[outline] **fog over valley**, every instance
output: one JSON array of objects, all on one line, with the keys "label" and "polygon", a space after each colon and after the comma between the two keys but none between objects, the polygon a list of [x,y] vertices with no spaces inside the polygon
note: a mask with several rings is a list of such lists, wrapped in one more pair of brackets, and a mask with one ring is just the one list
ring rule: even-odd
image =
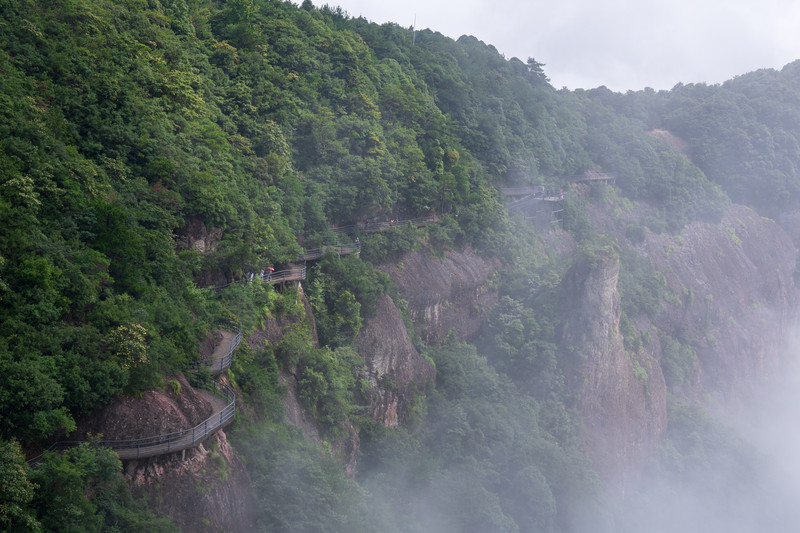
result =
[{"label": "fog over valley", "polygon": [[[798,244],[800,233],[800,61],[760,54],[774,42],[748,30],[760,22],[790,46],[795,9],[788,6],[778,26],[771,7],[625,5],[496,6],[473,31],[465,22],[485,12],[482,2],[420,6],[418,27],[384,21],[389,11],[269,0],[62,0],[0,3],[0,530],[46,532],[146,531],[312,533],[623,533],[794,531],[800,529],[797,405],[800,376]],[[677,46],[673,29],[692,22],[721,46],[740,36],[719,61],[703,55],[693,27],[684,27],[687,47]],[[556,61],[545,56],[560,46],[555,34],[570,34],[571,47]],[[422,21],[443,11],[464,29]],[[496,25],[511,39],[492,41]],[[642,60],[666,77],[653,78]]]}]

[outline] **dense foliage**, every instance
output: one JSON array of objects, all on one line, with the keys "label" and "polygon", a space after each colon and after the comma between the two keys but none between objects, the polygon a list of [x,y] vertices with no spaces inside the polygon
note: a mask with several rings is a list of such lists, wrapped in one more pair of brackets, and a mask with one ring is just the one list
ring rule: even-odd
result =
[{"label": "dense foliage", "polygon": [[[104,451],[83,447],[53,459],[33,475],[23,470],[21,450],[33,451],[118,394],[134,393],[197,361],[199,341],[219,318],[235,318],[252,331],[268,316],[290,317],[299,324],[278,345],[242,351],[230,374],[267,426],[242,437],[266,531],[368,531],[378,521],[385,531],[571,531],[585,519],[605,520],[592,474],[577,447],[564,359],[556,333],[565,316],[563,281],[568,264],[551,259],[534,232],[503,207],[502,186],[535,186],[566,193],[563,225],[583,250],[603,249],[619,255],[625,347],[635,355],[643,343],[632,322],[653,317],[668,294],[651,266],[590,223],[587,210],[609,198],[574,195],[569,183],[590,170],[616,177],[615,202],[642,205],[648,215],[627,227],[627,240],[640,243],[647,231],[676,231],[692,220],[718,220],[731,198],[771,216],[799,203],[796,161],[800,160],[800,66],[747,74],[718,86],[682,85],[663,92],[555,91],[536,60],[508,59],[472,36],[453,40],[428,30],[411,34],[395,24],[376,25],[331,8],[273,0],[21,0],[0,0],[0,444],[3,478],[0,524],[4,528],[136,529],[151,520],[120,486],[118,464]],[[388,277],[372,266],[426,246],[433,254],[468,245],[514,266],[497,281],[500,297],[481,342],[429,348],[415,342],[438,366],[438,390],[414,405],[414,427],[392,433],[363,419],[358,401],[360,359],[350,345],[382,294],[393,294]],[[333,226],[436,216],[436,223],[362,235],[362,257],[327,256],[309,268],[306,298],[316,320],[316,346],[297,292],[277,293],[269,284],[234,285],[219,294],[200,288],[241,279],[250,272],[291,264],[301,249],[337,240]],[[335,463],[282,428],[280,367],[296,374],[301,399],[330,438],[340,435],[346,420],[360,421],[365,456],[358,486],[343,478]],[[689,381],[697,356],[689,344],[657,331],[665,350],[662,365],[670,386]],[[272,472],[302,473],[306,484],[282,485]],[[60,508],[72,508],[74,524],[58,523]],[[666,130],[692,146],[687,158],[680,142],[665,142]],[[402,503],[386,508],[387,497]]]}]

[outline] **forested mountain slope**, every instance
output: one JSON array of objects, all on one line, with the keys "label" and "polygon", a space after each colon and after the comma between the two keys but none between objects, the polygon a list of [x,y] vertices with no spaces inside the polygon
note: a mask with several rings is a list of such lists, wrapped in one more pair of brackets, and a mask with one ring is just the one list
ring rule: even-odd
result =
[{"label": "forested mountain slope", "polygon": [[[798,64],[746,74],[720,85],[679,85],[670,91],[554,90],[536,59],[509,59],[471,36],[453,40],[429,30],[418,32],[351,18],[339,9],[271,0],[58,0],[50,2],[0,0],[0,476],[0,523],[4,528],[56,530],[170,530],[174,525],[131,497],[113,452],[87,445],[53,457],[38,471],[23,469],[23,460],[68,435],[116,398],[177,385],[213,343],[220,319],[242,324],[246,341],[223,379],[238,391],[240,415],[231,440],[247,464],[258,527],[266,531],[616,531],[642,519],[614,503],[617,489],[634,487],[644,472],[688,484],[708,470],[717,449],[745,465],[708,482],[714,493],[755,463],[743,444],[704,416],[699,400],[708,393],[739,402],[753,381],[768,376],[796,319],[795,263],[800,192],[800,81]],[[309,262],[301,288],[256,282],[208,290],[271,268],[293,268],[302,249],[357,239],[361,255],[329,254]],[[308,443],[282,413],[294,401],[315,425],[316,444]],[[502,189],[530,186],[534,198],[512,205]],[[231,463],[218,454],[218,478],[227,478]],[[589,171],[604,181],[583,182]],[[414,358],[405,368],[394,357]]]}]

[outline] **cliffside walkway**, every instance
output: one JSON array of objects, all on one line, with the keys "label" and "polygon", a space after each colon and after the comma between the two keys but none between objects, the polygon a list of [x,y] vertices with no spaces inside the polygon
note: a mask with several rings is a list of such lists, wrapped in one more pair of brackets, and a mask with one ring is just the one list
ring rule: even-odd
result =
[{"label": "cliffside walkway", "polygon": [[206,359],[199,362],[196,366],[202,366],[207,368],[212,374],[217,375],[228,369],[231,365],[234,352],[241,342],[242,332],[241,324],[228,322],[223,322],[221,326],[236,330],[238,329],[237,333],[223,329],[219,330],[222,336],[222,340],[216,347],[211,356]]},{"label": "cliffside walkway", "polygon": [[429,223],[438,221],[438,216],[432,215],[433,216],[423,217],[412,219],[403,219],[375,222],[365,222],[332,228],[331,230],[336,233],[350,233],[357,230],[363,233],[369,233],[378,232],[397,227],[410,224],[416,226],[420,226]]},{"label": "cliffside walkway", "polygon": [[531,200],[535,200],[549,202],[558,202],[564,200],[564,193],[550,194],[541,187],[522,187],[518,188],[508,188],[502,189],[503,195],[510,198],[517,198],[519,199],[509,204],[509,208],[515,204]]},{"label": "cliffside walkway", "polygon": [[[228,386],[214,380],[210,380],[199,387],[213,395],[210,400],[216,411],[206,419],[193,427],[169,433],[126,440],[108,440],[95,443],[99,446],[111,448],[123,460],[141,459],[180,451],[194,447],[221,428],[226,426],[234,419],[236,410],[236,400],[234,391]],[[218,373],[230,366],[232,355],[241,340],[241,325],[237,334],[230,332],[223,332],[223,341],[204,365],[213,373]],[[85,441],[58,441],[45,450],[51,452],[58,451],[77,446]],[[29,465],[35,467],[44,459],[44,453],[27,461]],[[215,356],[219,353],[220,357]],[[210,361],[211,365],[206,364]]]},{"label": "cliffside walkway", "polygon": [[360,242],[353,242],[355,243],[340,245],[323,245],[322,247],[314,249],[306,250],[298,256],[298,259],[305,261],[319,259],[327,253],[335,253],[341,256],[346,255],[359,255],[361,247]]},{"label": "cliffside walkway", "polygon": [[299,268],[294,268],[278,271],[271,271],[269,275],[265,274],[263,278],[259,274],[253,273],[253,277],[245,276],[245,279],[235,280],[220,286],[208,287],[208,289],[218,291],[236,284],[242,284],[254,281],[257,277],[266,283],[274,284],[289,281],[305,280],[306,276],[306,265]]},{"label": "cliffside walkway", "polygon": [[611,185],[614,185],[616,178],[615,176],[607,174],[597,171],[586,171],[581,177],[571,180],[576,183],[606,182]]},{"label": "cliffside walkway", "polygon": [[[295,267],[283,270],[266,272],[262,276],[260,273],[252,272],[243,278],[245,279],[235,280],[223,285],[211,287],[209,289],[218,291],[238,283],[246,283],[260,279],[263,283],[275,284],[290,281],[305,281],[307,273],[307,267],[305,264],[301,267]],[[347,255],[360,255],[361,244],[357,241],[352,243],[346,244],[324,245],[321,247],[304,251],[297,256],[298,260],[304,261],[316,260],[328,253],[335,253],[342,256]]]}]

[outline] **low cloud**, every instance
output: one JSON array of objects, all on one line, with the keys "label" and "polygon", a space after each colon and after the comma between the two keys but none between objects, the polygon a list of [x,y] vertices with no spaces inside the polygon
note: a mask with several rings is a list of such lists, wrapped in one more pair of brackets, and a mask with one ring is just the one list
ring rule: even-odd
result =
[{"label": "low cloud", "polygon": [[542,3],[520,3],[513,0],[470,0],[455,2],[412,0],[402,3],[378,3],[365,0],[343,0],[337,3],[353,16],[361,16],[379,23],[390,21],[409,28],[416,21],[417,28],[430,28],[453,38],[468,34],[494,46],[507,57],[533,57],[546,65],[545,71],[556,88],[591,88],[603,85],[617,91],[645,88],[670,89],[677,83],[717,83],[760,68],[779,68],[797,58],[800,50],[800,6],[781,0],[764,5],[745,0],[701,2],[682,0],[674,2],[643,2],[639,0],[608,0],[600,3],[589,0]]}]

